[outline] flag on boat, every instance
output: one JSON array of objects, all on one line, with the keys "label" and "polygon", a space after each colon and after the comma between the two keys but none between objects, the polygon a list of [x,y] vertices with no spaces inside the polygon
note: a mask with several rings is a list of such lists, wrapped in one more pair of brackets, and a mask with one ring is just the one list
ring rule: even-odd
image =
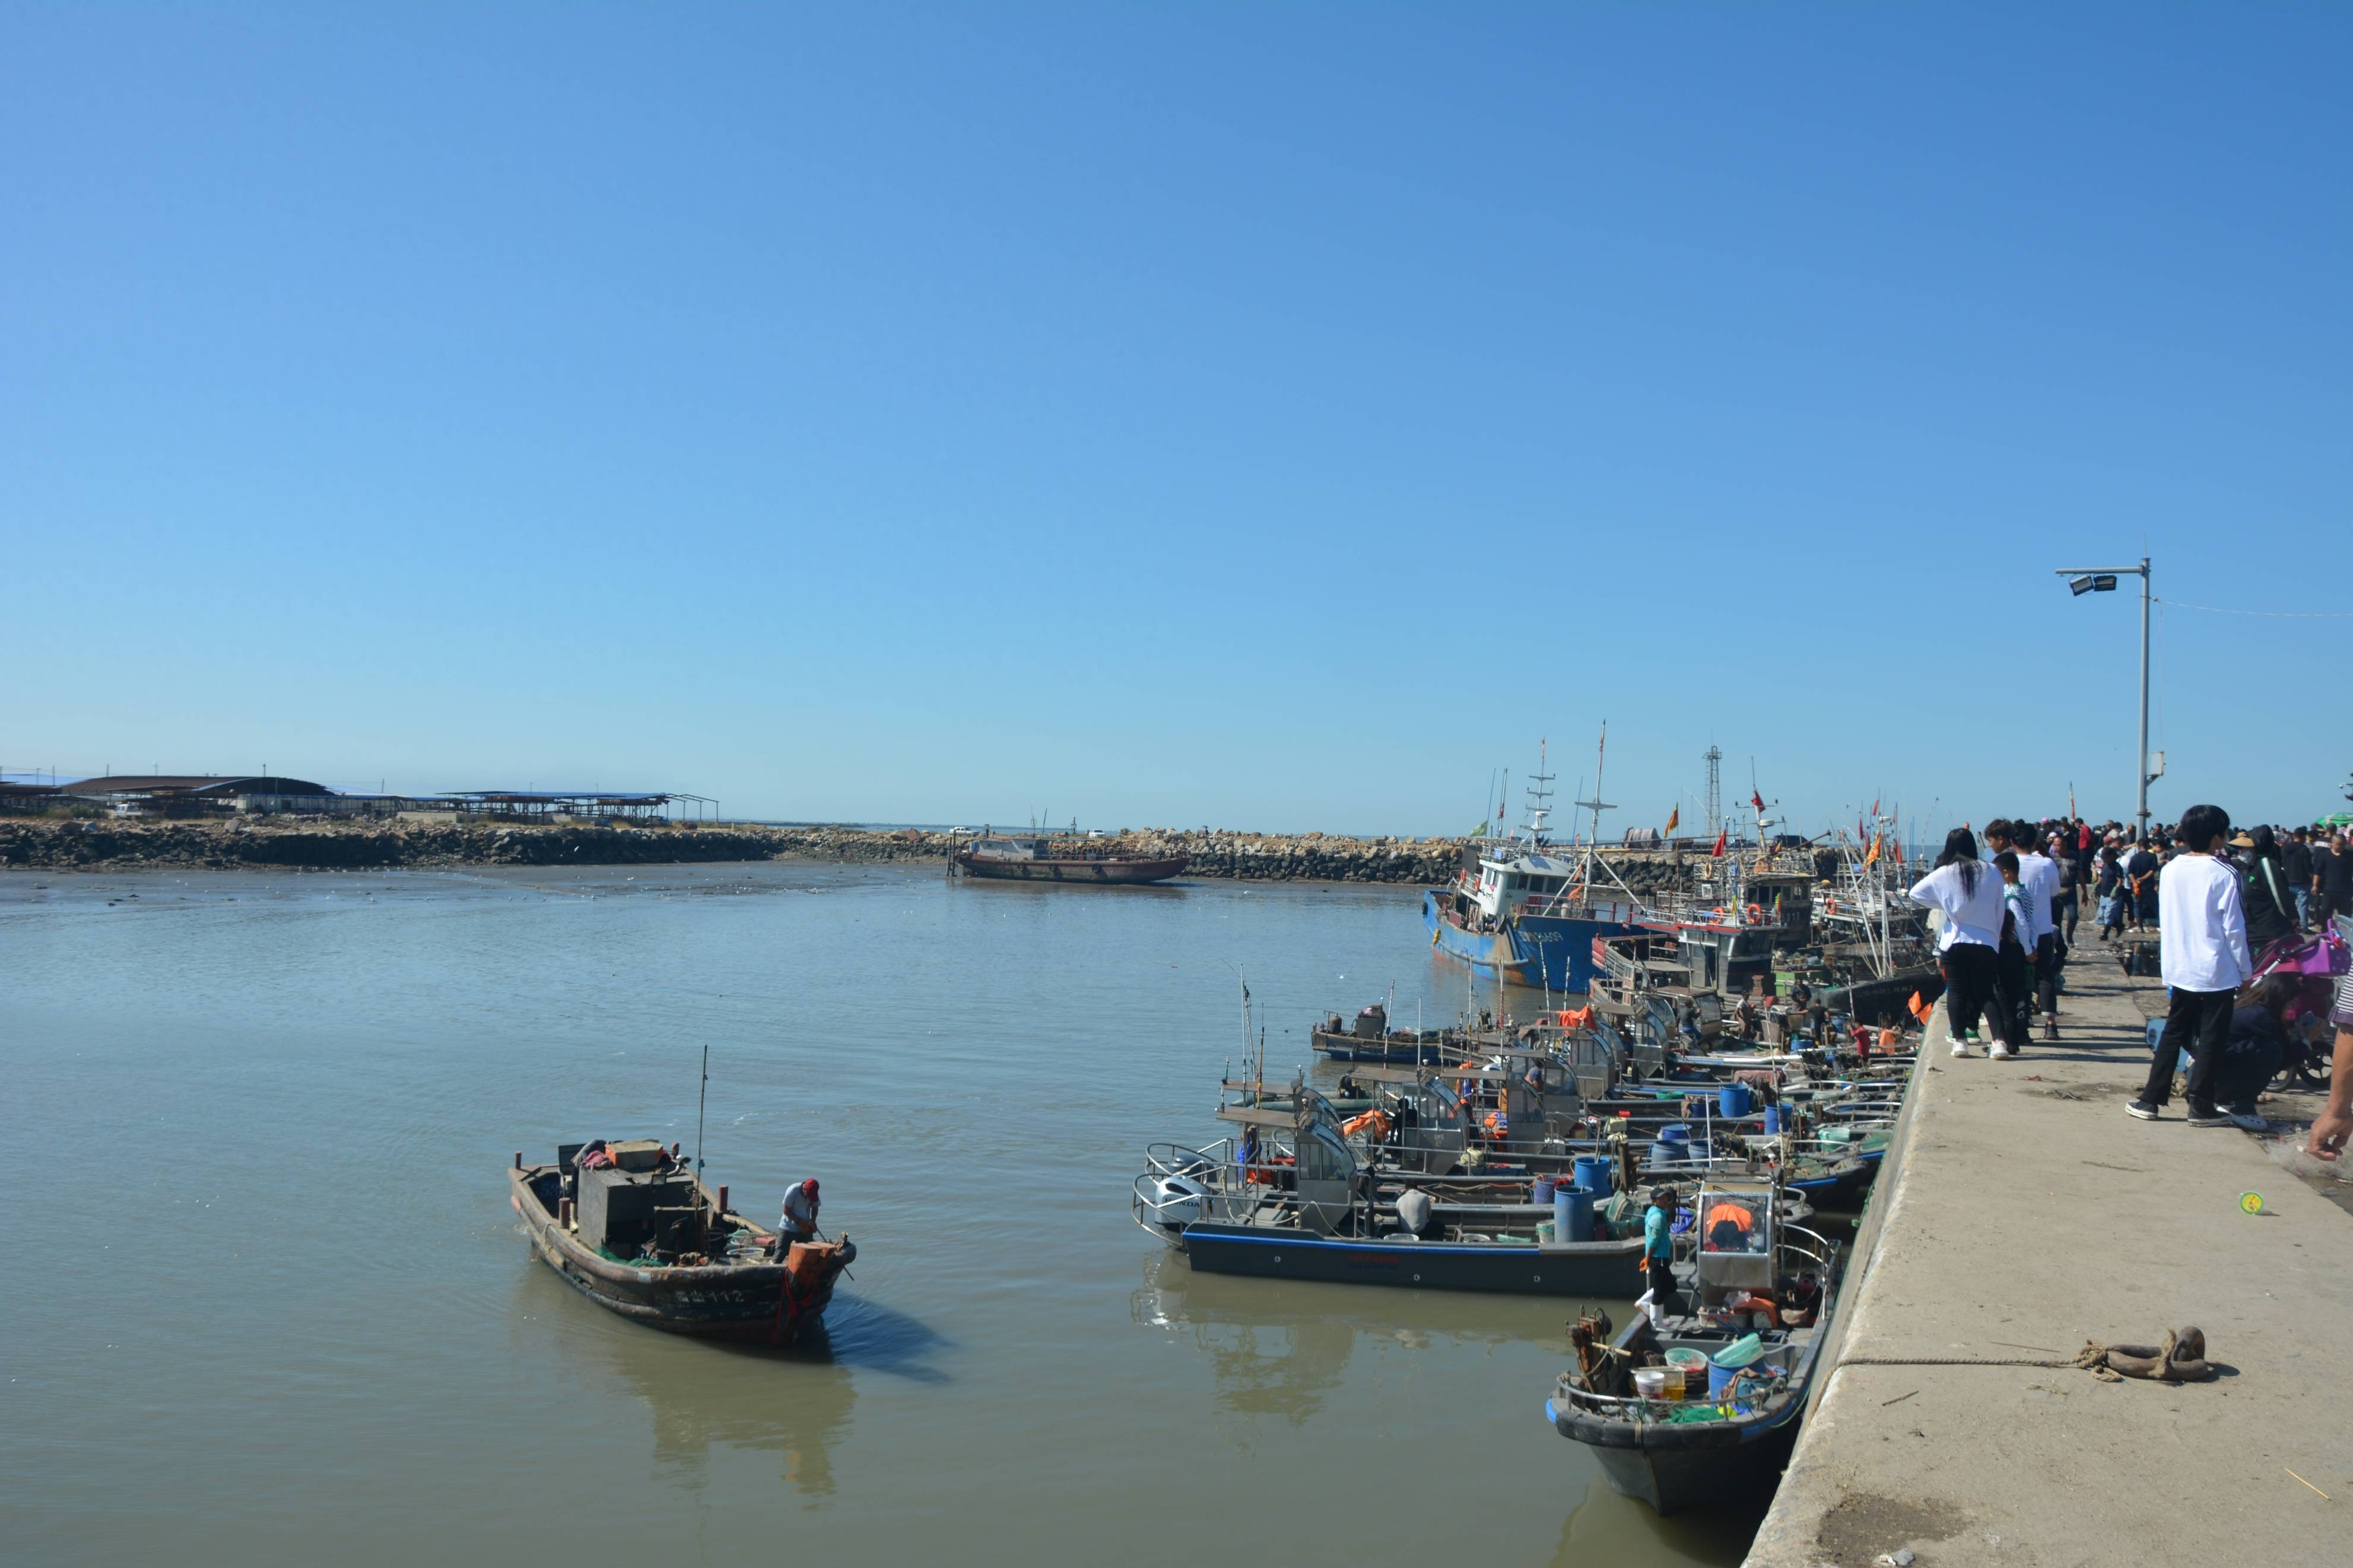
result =
[{"label": "flag on boat", "polygon": [[1671,811],[1670,816],[1662,834],[1662,837],[1672,837],[1679,823],[1679,802]]},{"label": "flag on boat", "polygon": [[2069,818],[2073,819],[2079,816],[2076,805],[2075,795],[2071,782],[2069,785]]},{"label": "flag on boat", "polygon": [[1867,867],[1875,863],[1881,855],[1882,838],[1881,834],[1873,833],[1863,863]]},{"label": "flag on boat", "polygon": [[1712,858],[1722,858],[1726,852],[1726,831],[1721,830],[1710,852]]},{"label": "flag on boat", "polygon": [[1752,789],[1752,805],[1756,811],[1762,813],[1766,808],[1766,804],[1762,801],[1761,793]]}]

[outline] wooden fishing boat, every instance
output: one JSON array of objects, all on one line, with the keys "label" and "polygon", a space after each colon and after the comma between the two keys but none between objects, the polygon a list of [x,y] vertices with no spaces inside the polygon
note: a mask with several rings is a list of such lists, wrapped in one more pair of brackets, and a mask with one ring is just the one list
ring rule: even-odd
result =
[{"label": "wooden fishing boat", "polygon": [[[1647,1502],[1661,1515],[1736,1505],[1771,1491],[1789,1455],[1807,1408],[1838,1295],[1841,1255],[1836,1243],[1777,1219],[1771,1203],[1760,1194],[1712,1187],[1703,1191],[1697,1206],[1704,1220],[1692,1261],[1676,1268],[1686,1310],[1653,1318],[1641,1311],[1613,1340],[1607,1316],[1594,1312],[1571,1326],[1577,1364],[1560,1377],[1544,1409],[1557,1432],[1590,1449],[1613,1489]],[[1715,1384],[1678,1397],[1645,1391],[1638,1377],[1649,1363],[1689,1363]],[[1748,1223],[1728,1226],[1723,1217],[1735,1205],[1744,1210]],[[1718,1364],[1746,1355],[1737,1370]]]},{"label": "wooden fishing boat", "polygon": [[626,1318],[668,1332],[786,1344],[820,1326],[836,1281],[858,1255],[847,1234],[838,1241],[792,1242],[781,1261],[776,1255],[777,1236],[728,1207],[726,1186],[714,1193],[656,1141],[604,1144],[617,1163],[582,1170],[575,1159],[586,1145],[561,1145],[554,1163],[526,1165],[518,1152],[510,1173],[511,1201],[541,1258],[570,1285],[598,1304]]},{"label": "wooden fishing boat", "polygon": [[1141,885],[1159,882],[1180,874],[1189,863],[1188,856],[1152,857],[1123,856],[1083,845],[1062,850],[1046,837],[983,836],[952,854],[953,864],[965,875],[987,879],[1029,880],[1087,885]]}]

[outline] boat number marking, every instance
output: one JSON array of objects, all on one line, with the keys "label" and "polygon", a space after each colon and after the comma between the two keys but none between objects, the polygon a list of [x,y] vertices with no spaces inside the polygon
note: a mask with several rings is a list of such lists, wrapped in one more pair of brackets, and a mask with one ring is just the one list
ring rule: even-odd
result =
[{"label": "boat number marking", "polygon": [[680,1290],[673,1293],[673,1300],[683,1304],[709,1304],[739,1303],[746,1300],[746,1293],[741,1290]]}]

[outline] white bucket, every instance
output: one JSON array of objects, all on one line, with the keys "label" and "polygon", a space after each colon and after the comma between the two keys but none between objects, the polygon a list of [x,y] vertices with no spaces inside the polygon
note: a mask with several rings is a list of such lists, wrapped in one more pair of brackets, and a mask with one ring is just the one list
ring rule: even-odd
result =
[{"label": "white bucket", "polygon": [[1648,1399],[1663,1398],[1666,1377],[1666,1368],[1638,1368],[1633,1373],[1635,1390],[1638,1396]]}]

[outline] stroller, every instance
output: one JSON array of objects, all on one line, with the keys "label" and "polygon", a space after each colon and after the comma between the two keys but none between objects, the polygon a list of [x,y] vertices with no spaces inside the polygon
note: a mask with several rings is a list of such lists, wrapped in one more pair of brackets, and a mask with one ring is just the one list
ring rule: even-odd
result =
[{"label": "stroller", "polygon": [[2332,1079],[2333,1031],[2328,1025],[2333,995],[2339,982],[2353,967],[2353,945],[2333,926],[2311,937],[2291,936],[2270,944],[2258,958],[2251,982],[2281,973],[2297,980],[2296,997],[2284,1008],[2282,1022],[2285,1050],[2280,1076],[2314,1089],[2327,1090]]}]

